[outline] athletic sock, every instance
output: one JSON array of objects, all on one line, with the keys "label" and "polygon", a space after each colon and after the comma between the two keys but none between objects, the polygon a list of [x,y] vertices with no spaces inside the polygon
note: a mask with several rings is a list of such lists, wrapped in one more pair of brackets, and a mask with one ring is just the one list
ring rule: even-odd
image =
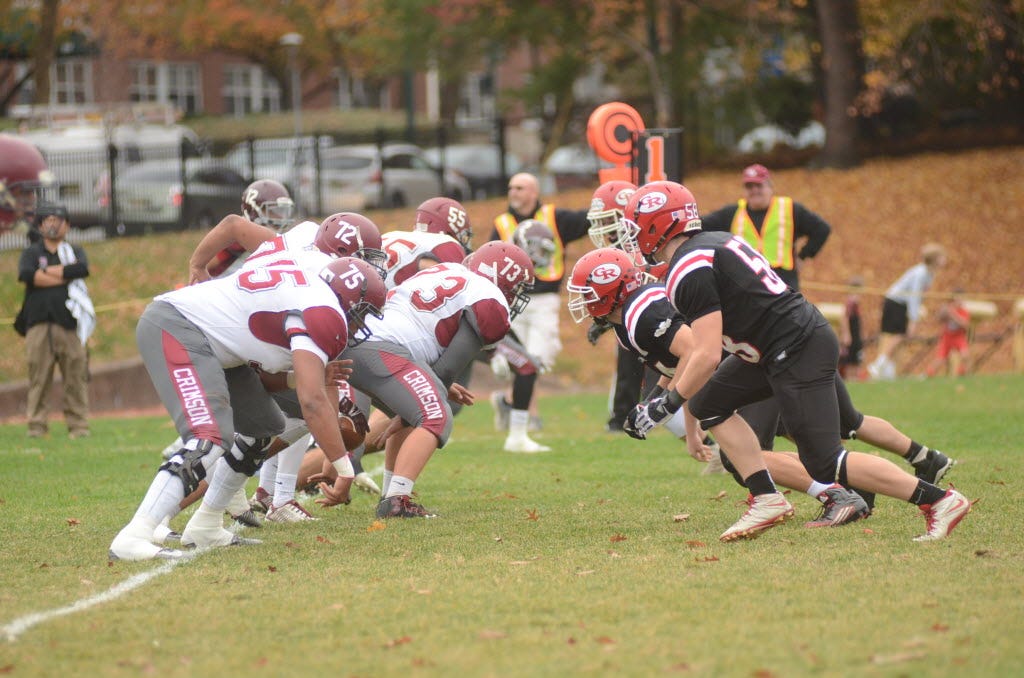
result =
[{"label": "athletic sock", "polygon": [[385,498],[402,495],[411,496],[413,487],[415,481],[399,475],[392,475]]},{"label": "athletic sock", "polygon": [[766,494],[778,492],[767,470],[760,470],[745,478],[744,483],[752,495],[756,496]]},{"label": "athletic sock", "polygon": [[917,487],[908,502],[919,506],[924,505],[931,505],[941,500],[945,496],[946,491],[923,480],[918,480]]},{"label": "athletic sock", "polygon": [[903,456],[909,463],[914,464],[923,461],[927,458],[928,448],[912,440],[908,451]]}]

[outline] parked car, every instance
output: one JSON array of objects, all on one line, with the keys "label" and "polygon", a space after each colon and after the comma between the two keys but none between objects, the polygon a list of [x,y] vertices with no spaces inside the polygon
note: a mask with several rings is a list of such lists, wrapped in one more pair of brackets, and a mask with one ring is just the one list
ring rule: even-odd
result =
[{"label": "parked car", "polygon": [[[441,194],[461,201],[471,195],[467,179],[454,169],[446,168],[442,182],[440,169],[428,162],[422,149],[415,145],[403,143],[387,143],[380,148],[372,144],[333,147],[322,152],[320,179],[324,215],[340,211],[358,211],[371,208],[415,206],[427,199]],[[314,168],[303,168],[298,191],[307,201],[316,188]]]},{"label": "parked car", "polygon": [[[235,171],[251,180],[262,179],[272,179],[281,183],[288,189],[301,212],[308,213],[315,209],[314,196],[298,194],[299,190],[300,176],[315,166],[314,137],[310,136],[297,137],[263,138],[237,143],[223,158]],[[320,153],[334,145],[331,136],[323,135],[318,138]]]},{"label": "parked car", "polygon": [[[469,198],[480,199],[505,195],[507,191],[507,180],[513,175],[524,170],[524,163],[514,154],[506,151],[504,177],[500,171],[501,163],[499,146],[495,144],[454,144],[443,147],[444,167],[455,169],[465,177],[469,186]],[[442,149],[436,147],[425,150],[425,156],[432,165],[441,167]]]},{"label": "parked car", "polygon": [[599,160],[593,150],[588,145],[568,145],[555,148],[544,164],[544,174],[550,177],[553,184],[552,189],[558,191],[574,188],[595,188],[599,185],[598,170],[602,168],[611,167],[610,163]]},{"label": "parked car", "polygon": [[160,161],[142,162],[128,169],[117,178],[116,192],[120,234],[136,232],[146,229],[207,228],[214,225],[228,213],[239,213],[242,193],[250,182],[227,164],[203,159],[188,159],[185,164],[186,180],[182,186],[180,161]]}]

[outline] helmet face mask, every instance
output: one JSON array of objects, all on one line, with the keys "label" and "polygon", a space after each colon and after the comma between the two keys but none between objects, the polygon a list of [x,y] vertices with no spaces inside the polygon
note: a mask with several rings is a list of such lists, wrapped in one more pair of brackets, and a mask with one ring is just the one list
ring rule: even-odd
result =
[{"label": "helmet face mask", "polygon": [[355,346],[367,340],[373,334],[366,323],[366,318],[372,316],[379,319],[383,317],[382,309],[386,301],[386,290],[384,281],[375,268],[366,262],[355,257],[343,257],[333,261],[321,270],[320,277],[329,285],[336,296],[342,309],[345,313],[349,328],[348,346]]},{"label": "helmet face mask", "polygon": [[510,243],[499,241],[491,241],[466,257],[463,262],[468,269],[494,283],[503,294],[509,306],[510,317],[514,318],[525,309],[530,299],[529,293],[533,286],[535,278],[533,263],[523,250]]},{"label": "helmet face mask", "polygon": [[617,247],[624,250],[628,243],[623,238],[628,235],[620,224],[625,215],[624,211],[629,199],[638,188],[630,182],[618,180],[603,183],[595,192],[587,216],[590,226],[588,234],[595,247]]},{"label": "helmet face mask", "polygon": [[652,282],[654,278],[641,269],[631,255],[615,248],[604,248],[589,252],[579,259],[573,269],[567,287],[569,293],[568,308],[573,319],[577,324],[589,317],[600,320],[620,308],[630,294],[645,284]]},{"label": "helmet face mask", "polygon": [[255,181],[248,186],[243,193],[242,200],[242,214],[250,221],[282,231],[293,223],[296,210],[296,206],[285,187],[278,182],[273,180],[264,179]]}]

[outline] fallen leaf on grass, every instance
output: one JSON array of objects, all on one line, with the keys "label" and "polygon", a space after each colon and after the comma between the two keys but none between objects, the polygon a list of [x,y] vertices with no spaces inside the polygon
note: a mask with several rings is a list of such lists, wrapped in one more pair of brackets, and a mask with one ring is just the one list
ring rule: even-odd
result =
[{"label": "fallen leaf on grass", "polygon": [[695,558],[696,562],[718,562],[719,558],[713,555],[711,556],[706,556],[702,558]]},{"label": "fallen leaf on grass", "polygon": [[380,531],[386,529],[386,523],[382,520],[376,520],[367,527],[367,532],[371,532]]},{"label": "fallen leaf on grass", "polygon": [[945,632],[949,630],[949,626],[941,623],[935,623],[931,628],[932,631],[939,632]]},{"label": "fallen leaf on grass", "polygon": [[277,571],[277,567],[275,566],[268,566],[268,571],[272,573],[276,573]]},{"label": "fallen leaf on grass", "polygon": [[500,543],[504,540],[503,539],[501,536],[495,536],[491,538],[495,541],[495,542]]},{"label": "fallen leaf on grass", "polygon": [[668,667],[668,671],[684,672],[689,671],[690,667],[687,663],[681,662]]},{"label": "fallen leaf on grass", "polygon": [[319,535],[316,538],[317,543],[322,543],[331,544],[334,542],[332,542],[327,538],[323,536]]},{"label": "fallen leaf on grass", "polygon": [[569,637],[566,642],[570,645],[574,645],[578,642],[577,641],[574,637]]},{"label": "fallen leaf on grass", "polygon": [[611,645],[616,644],[614,640],[606,636],[602,636],[597,638],[596,637],[596,642],[600,644],[607,645]]},{"label": "fallen leaf on grass", "polygon": [[863,531],[864,534],[874,534],[874,532],[872,529],[868,528],[864,528]]},{"label": "fallen leaf on grass", "polygon": [[928,654],[924,651],[917,651],[913,652],[907,652],[888,655],[873,655],[869,658],[871,663],[877,665],[883,665],[913,661],[925,658]]},{"label": "fallen leaf on grass", "polygon": [[39,569],[45,569],[49,567],[48,563],[42,563],[39,565]]},{"label": "fallen leaf on grass", "polygon": [[706,546],[706,543],[698,540],[687,540],[686,543],[687,546],[692,549],[698,548],[702,548]]},{"label": "fallen leaf on grass", "polygon": [[682,522],[686,521],[690,518],[690,514],[686,513],[682,514],[677,514],[673,516],[673,522]]},{"label": "fallen leaf on grass", "polygon": [[391,648],[395,647],[412,642],[412,638],[409,636],[403,636],[396,639],[388,640],[384,645],[385,648]]},{"label": "fallen leaf on grass", "polygon": [[756,678],[774,678],[775,674],[773,674],[770,670],[766,669],[759,669],[754,671],[752,675]]},{"label": "fallen leaf on grass", "polygon": [[527,519],[533,521],[539,520],[539,514],[536,509],[529,509],[527,512]]},{"label": "fallen leaf on grass", "polygon": [[485,640],[500,639],[506,638],[507,634],[501,631],[485,629],[479,632],[478,637]]},{"label": "fallen leaf on grass", "polygon": [[975,557],[995,557],[995,555],[992,551],[985,549],[979,549],[974,552]]},{"label": "fallen leaf on grass", "polygon": [[4,666],[0,667],[0,673],[5,674],[13,672],[14,668],[14,664],[9,664]]},{"label": "fallen leaf on grass", "polygon": [[614,543],[624,541],[628,539],[626,536],[617,533],[610,537],[610,541]]},{"label": "fallen leaf on grass", "polygon": [[263,667],[267,665],[268,661],[267,657],[261,657],[256,660],[255,665],[258,667]]},{"label": "fallen leaf on grass", "polygon": [[585,570],[576,572],[577,577],[578,576],[583,576],[591,574],[595,572],[595,570]]},{"label": "fallen leaf on grass", "polygon": [[69,526],[76,526],[80,524],[79,520],[75,518],[67,518],[66,521]]},{"label": "fallen leaf on grass", "polygon": [[713,497],[710,497],[709,500],[717,501],[721,500],[727,496],[727,492],[723,490]]},{"label": "fallen leaf on grass", "polygon": [[297,548],[298,546],[295,542],[289,541],[287,541],[283,544],[288,548]]}]

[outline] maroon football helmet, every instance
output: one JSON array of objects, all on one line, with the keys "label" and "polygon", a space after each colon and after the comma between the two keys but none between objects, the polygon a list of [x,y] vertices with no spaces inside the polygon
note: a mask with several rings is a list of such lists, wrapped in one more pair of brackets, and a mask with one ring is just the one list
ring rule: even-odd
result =
[{"label": "maroon football helmet", "polygon": [[459,241],[467,252],[471,251],[472,228],[466,211],[462,204],[453,199],[445,197],[436,197],[424,201],[416,210],[414,230],[417,230],[448,235]]},{"label": "maroon football helmet", "polygon": [[509,304],[510,317],[514,318],[524,310],[529,301],[529,292],[535,281],[534,264],[522,249],[510,243],[499,241],[492,241],[485,244],[464,259],[463,264],[472,271],[494,283],[501,291]]},{"label": "maroon football helmet", "polygon": [[386,300],[386,289],[384,281],[377,269],[364,260],[354,257],[342,257],[332,261],[320,271],[320,276],[331,288],[337,297],[349,323],[349,345],[353,346],[363,342],[372,335],[365,323],[366,316],[382,317],[382,309]]},{"label": "maroon football helmet", "polygon": [[39,150],[29,142],[7,134],[0,134],[0,231],[10,230],[20,223],[31,224],[38,199],[38,192],[55,184],[53,175],[49,170],[46,162]]},{"label": "maroon football helmet", "polygon": [[271,227],[279,231],[283,230],[293,223],[295,212],[295,204],[286,188],[278,182],[270,179],[263,179],[252,182],[243,192],[241,208],[243,216],[255,223]]},{"label": "maroon football helmet", "polygon": [[385,276],[387,258],[382,248],[382,241],[378,227],[369,218],[354,212],[342,212],[331,215],[322,221],[314,240],[315,246],[321,251],[333,257],[341,257],[352,256],[357,257],[369,263],[379,271],[381,278]]}]

